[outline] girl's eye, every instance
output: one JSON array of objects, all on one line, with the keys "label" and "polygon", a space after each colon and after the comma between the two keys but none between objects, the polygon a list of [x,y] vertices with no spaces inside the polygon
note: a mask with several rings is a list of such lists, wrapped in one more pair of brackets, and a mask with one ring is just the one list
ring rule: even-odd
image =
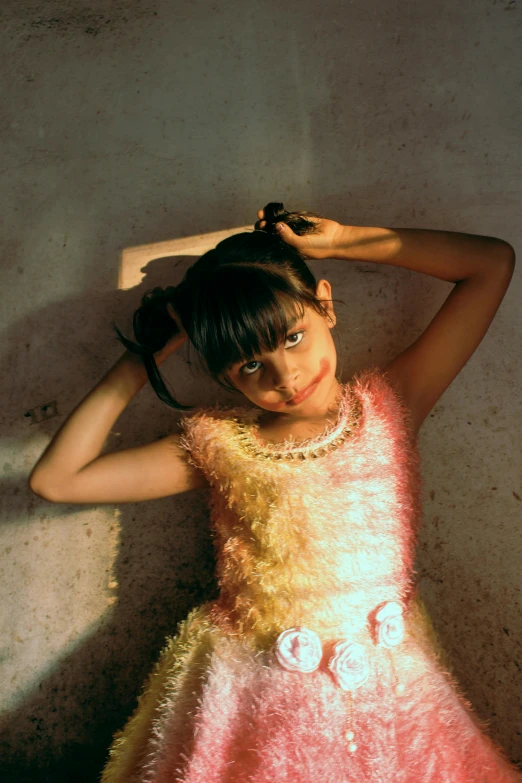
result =
[{"label": "girl's eye", "polygon": [[[292,341],[288,347],[293,347],[301,342],[304,334],[304,330],[300,331],[287,336],[286,342]],[[258,367],[251,368],[250,372],[246,369],[253,365],[259,364],[259,361],[254,360],[244,365],[241,369],[241,373],[245,375],[253,375],[257,371]],[[296,341],[293,341],[292,338],[301,338]]]}]

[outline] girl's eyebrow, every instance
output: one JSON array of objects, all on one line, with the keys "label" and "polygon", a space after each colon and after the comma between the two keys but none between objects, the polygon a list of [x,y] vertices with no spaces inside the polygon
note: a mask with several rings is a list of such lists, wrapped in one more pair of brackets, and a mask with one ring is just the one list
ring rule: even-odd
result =
[{"label": "girl's eyebrow", "polygon": [[302,320],[300,316],[296,315],[288,322],[288,330],[292,329],[296,324],[298,321]]}]

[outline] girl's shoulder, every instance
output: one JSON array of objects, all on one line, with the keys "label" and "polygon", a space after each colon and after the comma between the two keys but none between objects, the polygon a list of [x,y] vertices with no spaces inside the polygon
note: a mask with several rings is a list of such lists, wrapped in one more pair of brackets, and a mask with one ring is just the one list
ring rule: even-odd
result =
[{"label": "girl's shoulder", "polygon": [[355,373],[348,382],[348,386],[359,398],[366,412],[403,430],[405,436],[415,441],[416,435],[413,428],[411,412],[402,396],[384,369],[376,365],[372,365]]},{"label": "girl's shoulder", "polygon": [[183,414],[179,420],[178,426],[180,433],[180,444],[188,453],[190,462],[204,471],[210,480],[209,470],[211,465],[222,459],[226,451],[226,445],[232,443],[236,436],[239,422],[250,423],[254,421],[257,414],[257,409],[246,406],[225,406],[217,403],[212,406],[198,408],[192,412]]},{"label": "girl's shoulder", "polygon": [[378,402],[380,398],[389,400],[394,398],[399,404],[403,402],[402,398],[385,369],[377,365],[372,365],[356,371],[346,383],[351,389],[362,394],[371,394],[374,401]]}]

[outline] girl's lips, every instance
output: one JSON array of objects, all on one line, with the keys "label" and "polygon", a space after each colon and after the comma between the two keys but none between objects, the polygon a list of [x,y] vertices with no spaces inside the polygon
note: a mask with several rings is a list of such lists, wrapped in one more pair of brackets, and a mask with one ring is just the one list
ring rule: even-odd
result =
[{"label": "girl's lips", "polygon": [[289,400],[288,399],[287,404],[298,404],[303,401],[312,394],[320,380],[320,376],[308,387],[299,393]]}]

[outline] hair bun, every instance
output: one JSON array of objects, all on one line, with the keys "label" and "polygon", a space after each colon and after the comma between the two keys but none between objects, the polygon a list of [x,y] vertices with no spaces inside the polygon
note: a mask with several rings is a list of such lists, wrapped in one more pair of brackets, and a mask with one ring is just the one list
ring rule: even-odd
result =
[{"label": "hair bun", "polygon": [[290,212],[284,209],[284,204],[279,202],[270,202],[264,208],[264,218],[266,225],[263,230],[268,233],[278,236],[275,226],[277,222],[283,222],[287,224],[296,235],[303,235],[316,231],[315,223],[305,218],[310,217],[320,218],[322,216],[313,212],[303,211]]},{"label": "hair bun", "polygon": [[277,202],[271,202],[264,207],[264,218],[267,222],[267,226],[271,228],[275,228],[275,224],[281,221],[285,222],[285,218],[287,218],[290,213],[284,209],[284,204]]}]

